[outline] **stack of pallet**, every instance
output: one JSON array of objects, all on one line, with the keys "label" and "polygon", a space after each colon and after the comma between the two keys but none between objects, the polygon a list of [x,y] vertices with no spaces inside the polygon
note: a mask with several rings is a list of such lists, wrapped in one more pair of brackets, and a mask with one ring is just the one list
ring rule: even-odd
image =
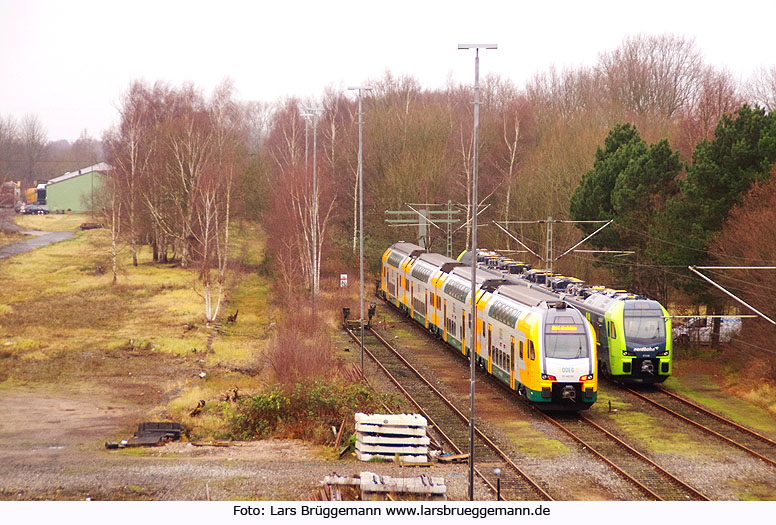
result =
[{"label": "stack of pallet", "polygon": [[356,455],[359,460],[366,461],[376,458],[387,460],[394,460],[404,463],[426,463],[428,459],[428,447],[430,440],[427,434],[427,420],[418,414],[401,414],[397,415],[356,413],[355,417],[357,438],[356,447]]}]

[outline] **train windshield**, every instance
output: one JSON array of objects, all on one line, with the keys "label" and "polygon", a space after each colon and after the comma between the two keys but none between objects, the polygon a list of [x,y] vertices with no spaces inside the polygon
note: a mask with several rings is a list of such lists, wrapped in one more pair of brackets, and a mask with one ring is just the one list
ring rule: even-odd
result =
[{"label": "train windshield", "polygon": [[666,342],[665,320],[663,317],[662,310],[651,309],[649,310],[625,310],[624,315],[624,335],[626,340],[635,344],[650,346],[657,345]]},{"label": "train windshield", "polygon": [[547,333],[545,336],[545,348],[546,358],[568,359],[583,358],[588,357],[588,344],[584,333],[580,328],[579,333]]}]

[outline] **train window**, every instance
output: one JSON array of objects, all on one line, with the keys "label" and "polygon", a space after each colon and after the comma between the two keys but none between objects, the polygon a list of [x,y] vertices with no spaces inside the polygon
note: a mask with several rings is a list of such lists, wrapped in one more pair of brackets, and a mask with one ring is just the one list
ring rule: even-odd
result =
[{"label": "train window", "polygon": [[588,356],[588,350],[584,334],[580,333],[577,334],[564,333],[560,334],[547,334],[545,338],[545,354],[547,358],[568,359],[584,358]]},{"label": "train window", "polygon": [[521,340],[519,343],[519,355],[520,359],[523,359],[523,343]]},{"label": "train window", "polygon": [[528,345],[529,347],[529,352],[528,350],[529,356],[529,357],[531,360],[535,360],[535,350],[534,345],[532,341],[529,341]]},{"label": "train window", "polygon": [[612,339],[616,339],[616,329],[614,323],[610,321],[608,324],[608,337]]},{"label": "train window", "polygon": [[483,320],[482,325],[482,336],[484,337],[486,334],[486,324]]}]

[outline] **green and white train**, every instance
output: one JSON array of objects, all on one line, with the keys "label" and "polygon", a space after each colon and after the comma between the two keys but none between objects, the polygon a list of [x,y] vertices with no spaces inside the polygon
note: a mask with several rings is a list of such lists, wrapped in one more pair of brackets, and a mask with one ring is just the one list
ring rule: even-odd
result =
[{"label": "green and white train", "polygon": [[672,373],[672,329],[670,315],[659,302],[622,290],[615,290],[600,286],[590,286],[576,278],[564,276],[541,270],[531,270],[530,266],[499,256],[493,252],[482,251],[478,255],[478,261],[481,266],[499,269],[514,282],[521,282],[526,286],[538,287],[554,295],[583,313],[596,332],[598,364],[598,370],[601,375],[621,383],[632,384],[652,384],[664,382]]}]

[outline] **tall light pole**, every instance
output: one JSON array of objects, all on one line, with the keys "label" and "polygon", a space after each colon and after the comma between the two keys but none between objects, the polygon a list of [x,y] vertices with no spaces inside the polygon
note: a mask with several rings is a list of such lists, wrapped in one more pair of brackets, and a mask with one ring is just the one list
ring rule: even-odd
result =
[{"label": "tall light pole", "polygon": [[317,180],[317,123],[319,115],[324,109],[316,106],[309,108],[304,108],[305,112],[303,115],[311,117],[313,122],[313,194],[312,209],[312,230],[311,234],[312,246],[312,295],[313,315],[315,308],[315,298],[319,291],[318,245],[317,233],[318,227],[318,203]]},{"label": "tall light pole", "polygon": [[300,114],[305,120],[305,165],[306,175],[309,168],[308,157],[308,140],[309,120],[314,114],[305,111]]},{"label": "tall light pole", "polygon": [[474,151],[472,173],[472,209],[471,226],[472,230],[471,243],[472,264],[471,269],[471,328],[469,332],[471,336],[471,342],[469,350],[470,364],[470,405],[469,428],[469,501],[474,501],[474,434],[475,423],[474,412],[476,344],[477,333],[476,316],[476,294],[477,234],[478,188],[478,137],[479,115],[479,49],[497,49],[497,44],[458,44],[458,49],[475,49],[474,113],[473,146]]},{"label": "tall light pole", "polygon": [[364,230],[363,207],[363,152],[362,129],[363,120],[362,117],[362,92],[373,88],[366,86],[352,86],[347,89],[358,91],[358,139],[359,143],[358,152],[358,177],[359,199],[359,251],[360,273],[360,353],[362,377],[365,377],[364,362]]}]

